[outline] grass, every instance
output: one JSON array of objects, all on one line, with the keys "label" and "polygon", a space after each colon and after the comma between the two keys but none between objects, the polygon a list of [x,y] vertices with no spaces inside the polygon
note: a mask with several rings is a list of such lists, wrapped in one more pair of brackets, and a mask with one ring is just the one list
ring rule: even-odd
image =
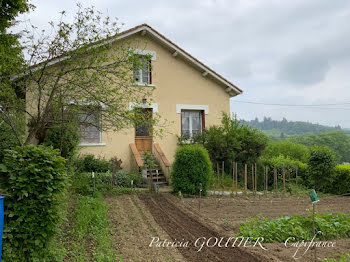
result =
[{"label": "grass", "polygon": [[66,253],[65,260],[77,262],[89,261],[104,262],[112,262],[121,260],[119,259],[116,249],[113,249],[113,239],[111,236],[111,227],[106,215],[107,215],[107,207],[100,193],[95,193],[94,196],[71,195],[70,203],[71,208],[67,209],[73,213],[68,215],[65,228],[66,234],[60,238],[64,242],[66,249]]},{"label": "grass", "polygon": [[334,255],[333,258],[324,259],[323,262],[346,262],[350,261],[350,253],[344,253],[339,256],[340,255]]},{"label": "grass", "polygon": [[[287,216],[274,219],[269,219],[261,217],[253,218],[246,222],[240,225],[240,231],[239,235],[242,236],[255,238],[260,237],[264,237],[264,242],[283,242],[290,237],[294,237],[296,242],[302,240],[309,241],[313,238],[312,225],[312,219],[311,215],[307,217],[299,216]],[[322,215],[316,214],[315,219],[315,226],[316,232],[320,231],[323,233],[317,235],[317,240],[329,240],[350,237],[350,214],[337,213],[339,214],[324,214]]]}]

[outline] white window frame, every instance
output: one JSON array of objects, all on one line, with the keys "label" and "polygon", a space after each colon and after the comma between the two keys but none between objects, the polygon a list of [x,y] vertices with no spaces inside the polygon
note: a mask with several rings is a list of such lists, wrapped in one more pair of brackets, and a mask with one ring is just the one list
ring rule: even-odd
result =
[{"label": "white window frame", "polygon": [[[150,56],[150,61],[155,61],[156,59],[156,52],[154,51],[149,50],[133,49],[132,52],[139,55],[140,56],[145,56],[143,57]],[[150,82],[151,79],[150,74],[152,74],[153,73],[151,69],[148,74],[148,82],[143,82],[142,73],[142,68],[140,68],[138,74],[139,81],[135,81],[136,84],[139,85],[146,85],[153,86]],[[149,67],[148,69],[150,69]]]},{"label": "white window frame", "polygon": [[[182,113],[185,112],[199,112],[200,118],[200,130],[199,128],[200,133],[202,133],[203,127],[203,121],[202,116],[203,118],[201,111],[203,110],[199,110],[195,109],[196,110],[182,110],[181,113],[181,123],[182,121]],[[189,122],[189,136],[191,137],[193,136],[192,119],[192,117],[190,113]],[[181,135],[183,135],[183,128],[181,128]],[[182,127],[182,122],[181,125]]]},{"label": "white window frame", "polygon": [[130,111],[133,110],[134,107],[139,107],[143,108],[152,109],[153,113],[158,113],[158,104],[156,103],[141,103],[129,102],[129,109]]},{"label": "white window frame", "polygon": [[193,110],[204,111],[204,112],[207,116],[209,113],[209,106],[207,105],[201,105],[185,104],[176,104],[176,113],[181,114],[181,111],[184,110]]},{"label": "white window frame", "polygon": [[[102,143],[102,129],[99,129],[99,142],[97,143],[79,142],[79,146],[83,147],[94,146],[103,146],[107,145],[104,143]],[[74,103],[77,103],[83,105],[93,105],[96,103],[89,101],[85,101],[79,100],[81,101],[74,101],[76,102],[70,101],[68,102],[72,104]],[[99,124],[101,128],[102,126],[102,117],[100,117]],[[102,108],[104,108],[106,107],[103,103],[99,103]]]}]

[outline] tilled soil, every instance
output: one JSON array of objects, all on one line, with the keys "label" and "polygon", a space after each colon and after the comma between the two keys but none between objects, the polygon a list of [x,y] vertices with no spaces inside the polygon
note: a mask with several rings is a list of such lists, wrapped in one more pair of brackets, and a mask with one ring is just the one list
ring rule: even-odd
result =
[{"label": "tilled soil", "polygon": [[114,229],[115,248],[117,249],[122,261],[139,262],[147,261],[148,262],[185,261],[180,252],[175,248],[166,249],[158,248],[150,248],[149,245],[152,237],[156,236],[162,239],[171,239],[166,233],[154,220],[151,214],[147,210],[147,209],[137,196],[133,195],[122,195],[120,196],[116,196],[106,197],[105,200],[108,203],[109,207],[107,215]]},{"label": "tilled soil", "polygon": [[[248,199],[242,196],[236,197],[216,197],[214,196],[201,199],[201,210],[198,212],[198,199],[189,198],[183,199],[182,203],[184,207],[190,211],[194,211],[198,213],[203,217],[216,221],[219,225],[225,229],[236,233],[239,229],[239,224],[249,219],[258,215],[269,218],[276,218],[280,216],[292,216],[297,215],[306,216],[312,212],[312,205],[309,197],[307,196],[300,197],[294,196],[281,196],[270,195],[266,196],[250,196]],[[320,214],[325,213],[336,213],[340,212],[345,213],[350,213],[350,197],[343,197],[331,196],[329,197],[320,197],[320,201],[316,205],[316,212]],[[175,197],[169,196],[174,201],[180,203]]]},{"label": "tilled soil", "polygon": [[201,238],[208,239],[214,237],[225,237],[207,226],[203,224],[193,217],[186,213],[169,201],[161,194],[156,195],[140,195],[139,198],[146,206],[159,226],[170,236],[172,241],[189,241],[188,247],[177,247],[178,251],[182,254],[186,261],[236,261],[245,262],[268,261],[256,255],[254,256],[241,248],[235,247],[219,247],[216,245],[212,247],[205,247],[199,252],[197,252],[198,248],[194,246],[196,239]]},{"label": "tilled soil", "polygon": [[[201,199],[201,210],[198,209],[198,199],[190,198],[180,200],[176,197],[169,195],[167,197],[169,201],[181,208],[187,213],[190,213],[199,220],[205,220],[205,224],[210,223],[211,226],[217,226],[216,231],[228,235],[236,235],[239,230],[239,225],[249,219],[258,215],[269,218],[276,218],[280,216],[287,216],[300,215],[305,216],[309,215],[312,210],[311,200],[308,196],[299,197],[295,196],[276,196],[272,195],[264,196],[250,196],[246,198],[242,196],[234,197],[210,197]],[[258,254],[263,257],[268,261],[297,261],[315,262],[313,250],[308,250],[304,256],[297,260],[293,258],[296,248],[292,247],[286,247],[284,243],[267,243],[263,245],[269,250],[263,250],[259,248],[251,248],[248,250],[254,254]],[[320,201],[316,205],[316,212],[321,214],[324,213],[350,213],[350,196],[345,197],[332,196],[328,197],[320,197]],[[335,241],[337,246],[329,248],[317,248],[317,261],[336,256],[342,253],[350,253],[350,239],[339,239]],[[302,255],[306,248],[301,248],[297,255]]]}]

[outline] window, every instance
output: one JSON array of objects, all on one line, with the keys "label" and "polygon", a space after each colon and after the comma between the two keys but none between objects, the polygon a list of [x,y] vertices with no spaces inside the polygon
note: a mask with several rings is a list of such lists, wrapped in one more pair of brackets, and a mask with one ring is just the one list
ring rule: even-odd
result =
[{"label": "window", "polygon": [[182,111],[181,112],[182,134],[182,136],[189,136],[189,137],[197,133],[201,132],[204,127],[204,115],[202,110],[192,111],[186,110]]},{"label": "window", "polygon": [[134,78],[134,81],[140,84],[151,84],[151,60],[147,57],[149,56],[139,56],[140,63],[134,66],[134,70],[133,74]]},{"label": "window", "polygon": [[79,115],[80,117],[80,123],[81,141],[80,139],[81,144],[98,144],[102,142],[101,139],[102,138],[101,133],[101,112],[99,108],[96,108],[88,107],[85,109],[80,111]]}]

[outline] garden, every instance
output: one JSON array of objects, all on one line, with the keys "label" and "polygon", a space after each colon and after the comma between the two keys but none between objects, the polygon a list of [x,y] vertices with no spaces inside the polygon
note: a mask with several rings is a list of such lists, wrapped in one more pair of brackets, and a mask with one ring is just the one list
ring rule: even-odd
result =
[{"label": "garden", "polygon": [[[138,109],[132,110],[120,104],[132,101],[139,105],[151,95],[153,88],[135,84],[127,74],[140,60],[127,47],[111,51],[112,45],[92,45],[119,32],[117,27],[108,18],[102,22],[100,13],[91,8],[84,9],[78,4],[78,11],[72,23],[61,22],[51,31],[56,33],[33,43],[35,32],[25,32],[28,41],[26,47],[32,55],[31,61],[24,61],[21,45],[16,36],[5,33],[17,14],[26,12],[33,7],[21,1],[0,24],[4,44],[2,52],[6,66],[1,67],[0,100],[0,195],[4,196],[4,228],[2,238],[2,262],[73,262],[94,261],[98,262],[133,261],[229,261],[233,258],[238,261],[294,261],[297,243],[304,241],[329,241],[336,244],[329,248],[318,247],[304,253],[302,261],[349,261],[350,233],[350,169],[348,152],[349,136],[338,132],[277,140],[268,138],[263,132],[246,125],[235,117],[223,114],[221,123],[191,136],[178,137],[178,146],[171,169],[170,187],[155,189],[140,173],[123,170],[123,162],[116,156],[110,159],[91,154],[79,154],[81,133],[101,122],[95,115],[96,109],[100,109],[104,124],[100,129],[119,131],[125,128],[133,128],[140,120]],[[228,249],[215,245],[198,252],[197,239],[217,239],[221,237],[249,238],[253,242],[263,237],[265,250],[260,247]],[[73,59],[62,59],[62,69],[50,70],[49,62],[57,55]],[[27,96],[30,92],[39,98],[32,100],[34,111],[27,112]],[[152,240],[170,242],[171,249],[161,248],[163,244],[153,247],[149,245]],[[308,194],[314,188],[320,200],[312,204]],[[146,156],[144,170],[152,167],[152,156]],[[121,85],[112,89],[106,88],[115,82],[116,75]],[[124,52],[126,59],[111,55],[117,51]],[[41,70],[33,71],[33,64],[43,63]],[[90,103],[71,103],[72,96],[76,101],[86,100]],[[34,85],[22,73],[27,71]],[[80,58],[89,51],[89,60]]]}]

